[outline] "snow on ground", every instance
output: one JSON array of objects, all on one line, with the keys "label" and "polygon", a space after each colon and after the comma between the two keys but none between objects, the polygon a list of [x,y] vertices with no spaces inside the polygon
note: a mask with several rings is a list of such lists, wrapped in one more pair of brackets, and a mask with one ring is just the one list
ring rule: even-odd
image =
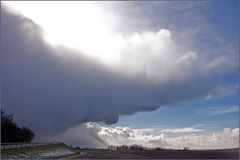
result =
[{"label": "snow on ground", "polygon": [[52,149],[48,151],[41,151],[41,150],[39,151],[27,153],[18,154],[12,155],[9,157],[1,157],[4,159],[41,159],[48,158],[59,157],[61,156],[73,154],[74,152],[67,148],[55,148],[57,149]]},{"label": "snow on ground", "polygon": [[56,157],[57,157],[65,155],[73,154],[74,152],[69,149],[65,148],[60,148],[62,149],[58,149],[53,151],[45,152],[39,155],[43,158]]}]

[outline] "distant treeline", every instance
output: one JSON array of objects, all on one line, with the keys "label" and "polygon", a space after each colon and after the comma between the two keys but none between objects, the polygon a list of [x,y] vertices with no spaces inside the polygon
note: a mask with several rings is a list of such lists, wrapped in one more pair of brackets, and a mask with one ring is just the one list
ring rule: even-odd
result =
[{"label": "distant treeline", "polygon": [[[141,145],[134,144],[129,146],[125,145],[121,145],[117,146],[114,145],[108,146],[108,149],[113,150],[175,150],[171,148],[165,149],[167,148],[162,148],[158,147],[152,148],[145,147]],[[188,147],[184,147],[183,150],[190,150],[190,148]]]},{"label": "distant treeline", "polygon": [[150,148],[144,147],[141,145],[134,144],[129,146],[125,145],[116,146],[114,145],[108,146],[108,149],[113,150],[150,150],[148,149],[155,150],[159,150],[164,149],[159,147],[154,148]]},{"label": "distant treeline", "polygon": [[29,142],[33,139],[35,135],[32,130],[24,126],[21,129],[13,120],[13,114],[9,114],[9,116],[2,108],[1,110],[1,143],[19,142]]},{"label": "distant treeline", "polygon": [[148,148],[141,146],[143,145],[140,145],[134,144],[129,146],[125,145],[116,146],[114,145],[108,146],[108,149],[113,150],[145,150]]}]

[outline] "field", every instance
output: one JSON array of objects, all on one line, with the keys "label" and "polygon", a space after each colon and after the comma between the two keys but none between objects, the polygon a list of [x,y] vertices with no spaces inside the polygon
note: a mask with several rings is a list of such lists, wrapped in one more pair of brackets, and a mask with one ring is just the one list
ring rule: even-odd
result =
[{"label": "field", "polygon": [[221,150],[132,150],[120,151],[112,150],[96,149],[92,149],[90,150],[81,150],[82,154],[77,156],[72,157],[72,159],[79,159],[83,158],[92,159],[239,159],[239,150],[237,149]]}]

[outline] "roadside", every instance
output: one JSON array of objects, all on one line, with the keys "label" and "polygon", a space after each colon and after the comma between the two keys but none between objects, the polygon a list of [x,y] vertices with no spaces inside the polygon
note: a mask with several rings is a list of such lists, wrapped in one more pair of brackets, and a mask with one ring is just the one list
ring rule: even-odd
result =
[{"label": "roadside", "polygon": [[88,152],[80,151],[75,151],[75,153],[67,156],[63,156],[59,158],[59,160],[72,159],[79,159],[84,158],[87,153]]}]

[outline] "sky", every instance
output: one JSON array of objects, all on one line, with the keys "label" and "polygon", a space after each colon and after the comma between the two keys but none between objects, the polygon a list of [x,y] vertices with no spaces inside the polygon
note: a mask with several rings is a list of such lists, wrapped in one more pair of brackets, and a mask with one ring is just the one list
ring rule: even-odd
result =
[{"label": "sky", "polygon": [[79,2],[75,1],[69,2],[23,1],[4,1],[1,5],[1,106],[9,113],[13,113],[15,121],[19,124],[30,127],[36,134],[34,141],[61,141],[76,146],[101,148],[109,145],[140,144],[147,147],[180,148],[188,147],[196,149],[207,149],[232,148],[239,147],[239,0],[222,1],[190,1],[112,2]]}]

